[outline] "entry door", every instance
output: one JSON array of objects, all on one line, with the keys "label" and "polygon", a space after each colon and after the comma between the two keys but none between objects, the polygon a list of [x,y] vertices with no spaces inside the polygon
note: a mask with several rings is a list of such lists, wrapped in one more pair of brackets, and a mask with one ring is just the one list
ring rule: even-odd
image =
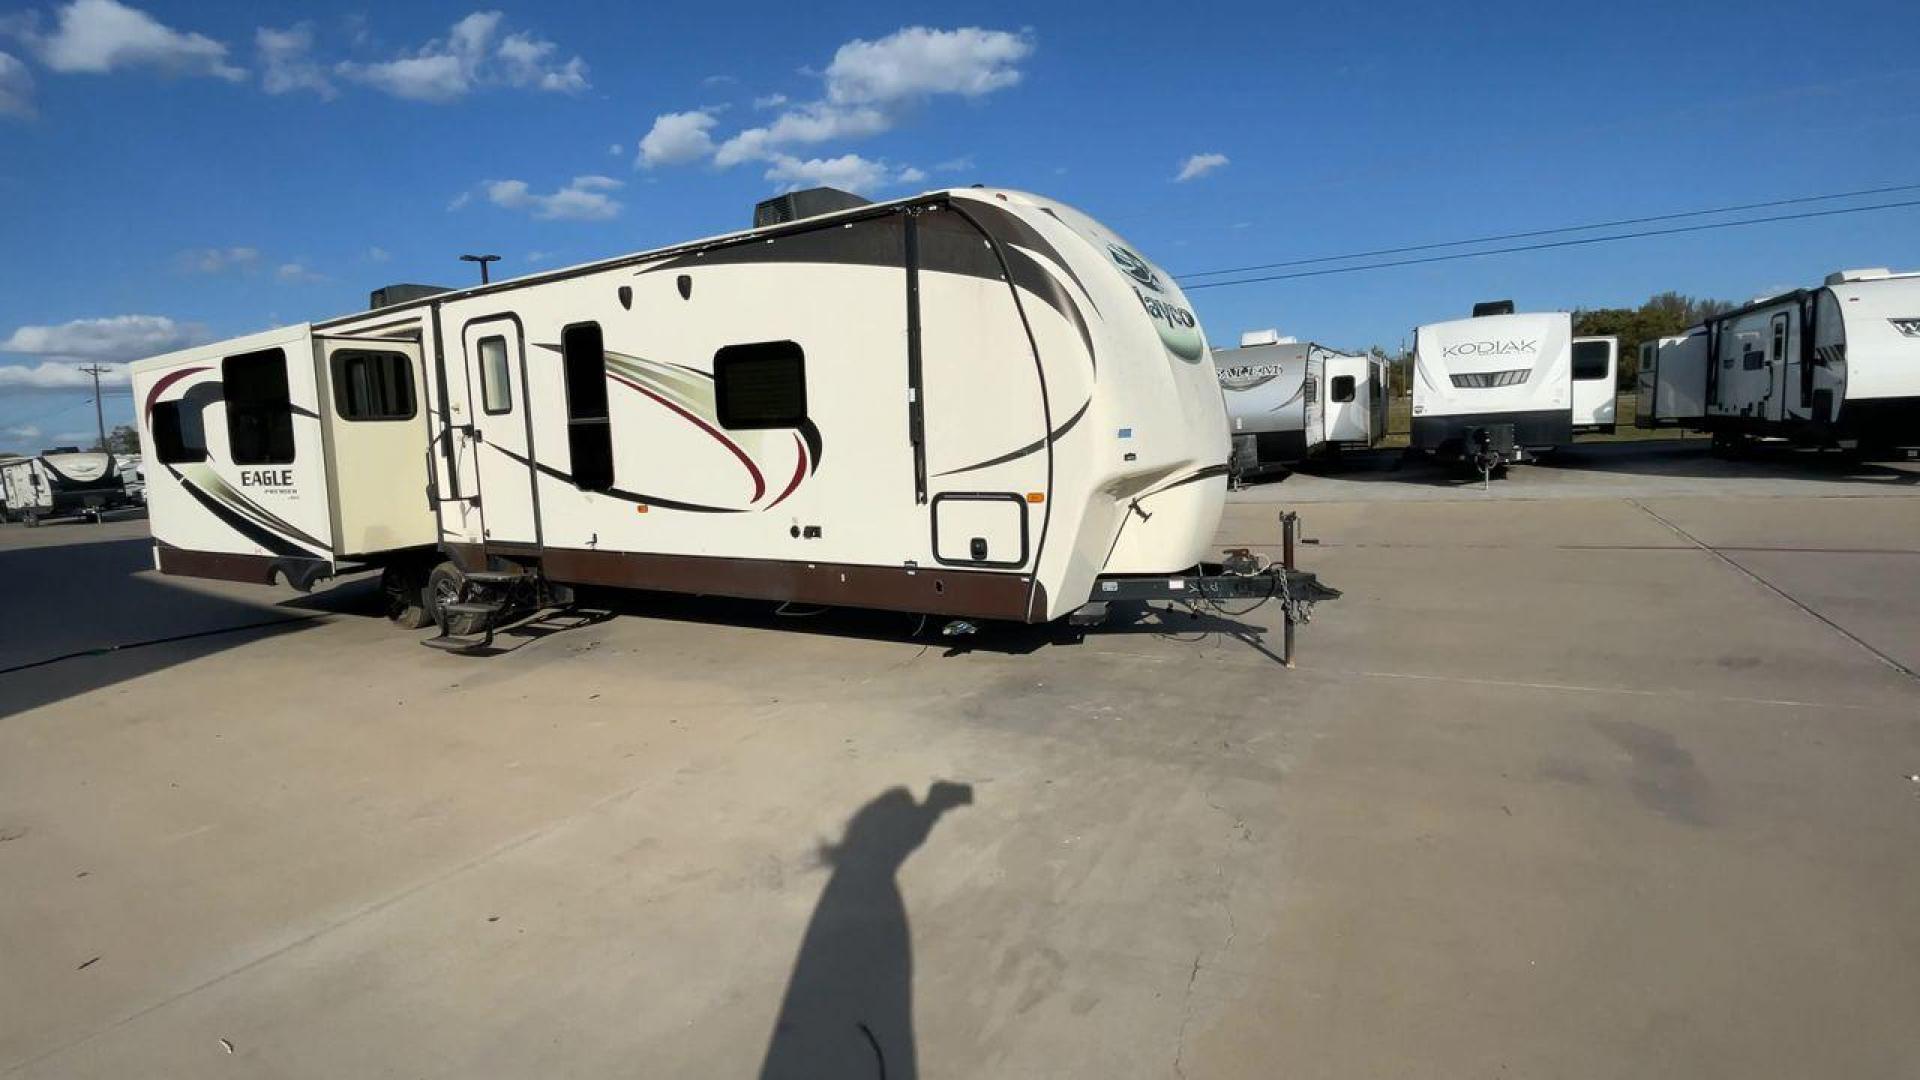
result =
[{"label": "entry door", "polygon": [[1813,368],[1803,361],[1802,350],[1789,313],[1782,312],[1774,316],[1771,322],[1771,339],[1775,364],[1781,381],[1778,390],[1785,417],[1792,419],[1810,419]]},{"label": "entry door", "polygon": [[530,448],[530,427],[523,331],[516,317],[505,316],[469,322],[464,328],[463,339],[483,535],[489,543],[539,545],[540,537],[537,516],[536,473]]}]

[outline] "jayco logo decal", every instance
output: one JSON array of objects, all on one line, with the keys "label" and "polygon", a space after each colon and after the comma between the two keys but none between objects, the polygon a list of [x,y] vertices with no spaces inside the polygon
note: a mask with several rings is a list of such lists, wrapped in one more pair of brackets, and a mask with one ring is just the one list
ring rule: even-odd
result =
[{"label": "jayco logo decal", "polygon": [[1494,340],[1463,343],[1445,346],[1442,353],[1443,357],[1500,356],[1522,353],[1535,353],[1539,351],[1539,340],[1516,340],[1502,341]]},{"label": "jayco logo decal", "polygon": [[1194,363],[1201,359],[1204,349],[1196,318],[1190,310],[1158,296],[1150,296],[1138,286],[1143,286],[1155,293],[1163,293],[1165,289],[1158,275],[1144,259],[1119,244],[1108,243],[1109,252],[1114,264],[1136,284],[1134,290],[1167,349],[1181,359]]},{"label": "jayco logo decal", "polygon": [[1120,245],[1109,243],[1109,252],[1115,264],[1136,281],[1157,292],[1163,291],[1157,275],[1141,257]]}]

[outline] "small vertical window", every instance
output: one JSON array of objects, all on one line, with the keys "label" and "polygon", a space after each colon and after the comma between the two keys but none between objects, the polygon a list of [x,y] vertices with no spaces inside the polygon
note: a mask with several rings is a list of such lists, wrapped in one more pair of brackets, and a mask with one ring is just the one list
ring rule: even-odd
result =
[{"label": "small vertical window", "polygon": [[341,350],[333,354],[331,365],[336,413],[348,421],[391,421],[412,419],[416,414],[413,374],[410,359],[402,353],[381,351]]},{"label": "small vertical window", "polygon": [[1774,316],[1772,327],[1772,359],[1776,362],[1785,362],[1789,341],[1789,325],[1788,318],[1784,313]]},{"label": "small vertical window", "polygon": [[803,349],[791,340],[728,346],[715,353],[714,370],[718,416],[723,427],[730,429],[759,429],[796,427],[808,418]]},{"label": "small vertical window", "polygon": [[613,487],[614,475],[605,368],[605,353],[601,329],[595,322],[567,326],[562,332],[562,351],[567,398],[569,445],[574,485],[582,490],[605,491]]},{"label": "small vertical window", "polygon": [[1356,378],[1351,375],[1340,375],[1332,378],[1330,385],[1331,400],[1336,403],[1352,402],[1355,397]]},{"label": "small vertical window", "polygon": [[245,465],[289,464],[295,459],[292,411],[284,350],[276,348],[224,358],[222,365],[223,396],[225,401],[230,449],[234,464]]},{"label": "small vertical window", "polygon": [[479,340],[476,345],[479,358],[482,388],[483,408],[487,414],[496,415],[510,412],[513,406],[511,374],[505,337],[491,336]]},{"label": "small vertical window", "polygon": [[208,457],[201,410],[195,409],[189,412],[183,408],[183,403],[177,400],[155,404],[151,411],[150,432],[159,461],[168,464],[204,462]]}]

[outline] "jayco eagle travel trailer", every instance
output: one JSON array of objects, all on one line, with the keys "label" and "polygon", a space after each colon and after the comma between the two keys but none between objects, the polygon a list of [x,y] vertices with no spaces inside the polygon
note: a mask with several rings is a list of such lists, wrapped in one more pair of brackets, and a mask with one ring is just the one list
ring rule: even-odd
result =
[{"label": "jayco eagle travel trailer", "polygon": [[1243,333],[1239,347],[1216,349],[1211,354],[1226,405],[1229,430],[1233,440],[1232,467],[1236,476],[1248,476],[1300,461],[1324,450],[1375,445],[1384,434],[1387,380],[1385,362],[1369,355],[1343,353],[1314,343],[1280,339],[1276,330]]},{"label": "jayco eagle travel trailer", "polygon": [[1920,273],[1895,273],[1883,268],[1831,273],[1822,286],[1765,298],[1708,320],[1685,337],[1663,341],[1651,351],[1654,367],[1650,379],[1643,368],[1638,412],[1646,416],[1644,426],[1680,425],[1710,431],[1719,445],[1733,445],[1751,438],[1785,438],[1812,445],[1889,450],[1920,447]]},{"label": "jayco eagle travel trailer", "polygon": [[18,458],[0,463],[0,515],[9,520],[20,520],[32,526],[52,517],[84,516],[97,521],[103,511],[134,505],[112,454],[80,451],[77,447],[62,447],[43,451],[39,456]]},{"label": "jayco eagle travel trailer", "polygon": [[1479,463],[1486,470],[1528,459],[1538,452],[1571,442],[1574,423],[1571,316],[1566,313],[1514,313],[1511,301],[1477,304],[1472,318],[1424,325],[1417,328],[1412,381],[1411,447],[1446,458]]},{"label": "jayco eagle travel trailer", "polygon": [[307,583],[350,568],[383,565],[397,612],[436,615],[447,630],[488,628],[522,596],[549,597],[583,583],[887,609],[968,618],[1047,622],[1097,601],[1155,595],[1315,597],[1309,575],[1269,574],[1252,559],[1219,576],[1200,571],[1222,513],[1229,439],[1203,333],[1174,280],[1096,222],[1054,201],[1003,189],[958,189],[802,217],[806,204],[753,231],[407,301],[352,317],[296,326],[133,365],[158,565],[167,572]]}]

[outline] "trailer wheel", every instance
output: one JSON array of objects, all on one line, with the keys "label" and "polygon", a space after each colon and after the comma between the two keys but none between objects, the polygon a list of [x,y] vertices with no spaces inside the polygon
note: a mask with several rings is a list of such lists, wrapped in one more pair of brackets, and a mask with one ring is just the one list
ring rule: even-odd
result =
[{"label": "trailer wheel", "polygon": [[38,527],[40,523],[40,518],[37,512],[31,509],[24,512],[23,520],[27,527]]},{"label": "trailer wheel", "polygon": [[441,626],[449,636],[466,637],[481,633],[484,629],[484,616],[449,614],[443,611],[443,605],[466,600],[469,586],[465,574],[452,561],[443,561],[434,567],[428,577],[425,592],[425,598],[433,622]]},{"label": "trailer wheel", "polygon": [[383,569],[381,586],[386,602],[387,617],[396,625],[407,630],[422,629],[435,623],[425,598],[426,580],[417,564],[392,564]]}]

